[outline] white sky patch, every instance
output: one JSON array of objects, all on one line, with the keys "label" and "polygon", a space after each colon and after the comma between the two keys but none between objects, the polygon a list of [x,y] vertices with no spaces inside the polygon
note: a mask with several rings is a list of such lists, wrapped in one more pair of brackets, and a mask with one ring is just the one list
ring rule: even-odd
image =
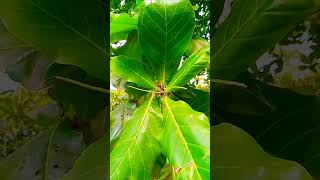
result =
[{"label": "white sky patch", "polygon": [[122,0],[120,3],[121,7],[122,6],[125,4],[125,0]]},{"label": "white sky patch", "polygon": [[116,86],[115,88],[110,82],[110,90],[112,91],[117,90]]},{"label": "white sky patch", "polygon": [[118,48],[124,45],[127,41],[128,40],[122,40],[118,42],[117,43],[111,44],[112,48]]}]

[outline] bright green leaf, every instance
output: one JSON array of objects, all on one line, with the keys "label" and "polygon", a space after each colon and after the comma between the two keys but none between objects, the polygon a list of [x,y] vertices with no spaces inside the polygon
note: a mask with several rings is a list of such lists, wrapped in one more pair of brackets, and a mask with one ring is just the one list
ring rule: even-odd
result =
[{"label": "bright green leaf", "polygon": [[196,52],[189,57],[183,64],[173,77],[167,87],[167,91],[169,91],[175,88],[176,87],[181,87],[185,85],[193,78],[200,73],[203,69],[209,65],[210,59],[210,47],[208,46],[204,48],[203,48],[197,52]]},{"label": "bright green leaf", "polygon": [[208,118],[202,113],[194,111],[189,105],[182,101],[176,102],[166,97],[163,101],[165,110],[163,117],[165,125],[164,126],[164,131],[162,135],[161,144],[163,152],[169,160],[170,165],[173,166],[173,176],[179,179],[210,179],[210,127]]},{"label": "bright green leaf", "polygon": [[170,80],[177,69],[179,65],[181,57],[185,51],[191,39],[194,30],[195,18],[193,9],[189,0],[158,0],[150,2],[148,1],[141,5],[138,23],[138,31],[140,46],[158,80],[162,82]]},{"label": "bright green leaf", "polygon": [[137,29],[138,20],[137,16],[132,16],[132,17],[125,13],[121,14],[110,13],[110,43],[112,43],[116,42],[120,40],[126,40],[128,36],[128,35],[132,30]]},{"label": "bright green leaf", "polygon": [[142,56],[142,51],[140,47],[140,45],[138,39],[137,31],[135,30],[128,34],[128,38],[126,44],[120,47],[115,50],[117,56],[122,55],[124,55],[130,58],[134,58],[135,59],[140,61],[138,62],[141,62]]},{"label": "bright green leaf", "polygon": [[143,66],[143,64],[135,59],[131,59],[125,56],[119,56],[111,58],[111,60],[110,67],[112,72],[118,75],[124,79],[130,82],[134,82],[135,83],[141,87],[149,89],[155,88],[156,86],[155,82],[153,81],[151,76],[146,72]]},{"label": "bright green leaf", "polygon": [[160,148],[158,141],[159,127],[161,127],[162,117],[159,107],[157,103],[154,99],[154,94],[152,97],[148,99],[138,108],[136,110],[129,120],[124,128],[121,136],[116,145],[111,153],[110,163],[111,179],[129,179],[131,178],[145,180],[149,180],[151,175],[151,171],[154,163],[156,159],[161,153]]}]

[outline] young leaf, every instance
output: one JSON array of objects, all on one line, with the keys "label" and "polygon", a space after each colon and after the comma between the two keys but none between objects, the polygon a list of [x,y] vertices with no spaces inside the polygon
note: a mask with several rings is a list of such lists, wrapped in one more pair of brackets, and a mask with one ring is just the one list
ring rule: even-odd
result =
[{"label": "young leaf", "polygon": [[284,180],[312,180],[312,178],[304,168],[297,163],[273,157],[269,155],[259,146],[255,140],[242,130],[230,124],[221,124],[213,128],[213,153],[215,161],[214,165],[212,166],[213,178],[218,180],[231,179],[243,180],[252,179]]},{"label": "young leaf", "polygon": [[154,94],[137,109],[128,121],[124,128],[121,136],[113,150],[111,154],[110,161],[111,168],[110,179],[128,179],[132,178],[144,180],[150,179],[152,167],[156,159],[160,154],[160,147],[158,143],[157,137],[160,131],[159,127],[162,122],[162,117],[159,108],[157,104],[154,100]]},{"label": "young leaf", "polygon": [[179,179],[210,179],[210,127],[208,118],[202,113],[194,111],[189,105],[182,101],[176,102],[166,97],[163,101],[165,110],[163,116],[165,125],[161,140],[161,145],[164,153],[169,160],[169,162],[173,168],[173,176]]},{"label": "young leaf", "polygon": [[107,28],[104,7],[99,4],[98,1],[76,0],[65,1],[61,0],[50,1],[44,0],[33,0],[29,1],[19,0],[1,0],[0,13],[1,19],[8,30],[18,38],[31,45],[45,54],[57,63],[74,65],[83,69],[93,76],[100,79],[107,81],[107,71],[108,67],[106,43],[108,35],[106,29]]},{"label": "young leaf", "polygon": [[152,79],[150,75],[146,72],[145,71],[143,66],[140,62],[135,59],[131,59],[125,56],[118,56],[111,58],[111,61],[110,65],[111,71],[118,75],[124,79],[130,82],[134,82],[135,83],[141,87],[149,89],[155,88],[156,86],[155,82]]},{"label": "young leaf", "polygon": [[137,16],[132,16],[132,17],[125,13],[121,14],[110,13],[110,43],[112,43],[116,42],[120,40],[126,40],[129,33],[133,30],[137,28],[138,21]]},{"label": "young leaf", "polygon": [[191,56],[194,53],[207,46],[210,46],[210,43],[205,39],[201,37],[195,37],[197,38],[193,38],[189,44],[186,50],[186,54],[187,56]]},{"label": "young leaf", "polygon": [[204,48],[193,54],[184,62],[182,66],[173,77],[167,87],[167,91],[171,91],[170,90],[175,88],[176,87],[181,87],[187,84],[190,80],[201,72],[205,67],[209,65],[210,59],[210,47],[208,46]]},{"label": "young leaf", "polygon": [[289,33],[289,32],[296,24],[307,16],[312,14],[316,10],[320,8],[320,5],[319,1],[311,0],[286,0],[282,1],[276,0],[260,0],[256,1],[248,0],[236,0],[231,13],[228,18],[219,28],[213,36],[214,37],[213,54],[211,57],[212,63],[212,77],[220,79],[233,79],[247,68],[250,64],[255,62],[262,54]]},{"label": "young leaf", "polygon": [[150,63],[155,74],[158,80],[162,81],[162,82],[170,80],[177,69],[179,65],[181,57],[185,51],[191,39],[193,33],[195,21],[194,12],[189,0],[158,0],[154,1],[147,1],[141,5],[138,21],[138,32],[140,45],[145,56]]}]

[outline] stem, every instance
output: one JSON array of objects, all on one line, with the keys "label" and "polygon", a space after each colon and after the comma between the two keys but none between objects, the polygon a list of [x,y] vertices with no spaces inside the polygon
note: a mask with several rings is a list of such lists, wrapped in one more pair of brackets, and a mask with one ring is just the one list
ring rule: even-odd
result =
[{"label": "stem", "polygon": [[247,88],[247,84],[246,86],[245,84],[233,81],[224,80],[218,79],[212,79],[213,84],[214,83],[228,85],[232,85],[241,87],[246,88]]},{"label": "stem", "polygon": [[84,88],[95,91],[107,94],[109,94],[109,90],[99,87],[92,86],[88,84],[87,84],[77,81],[67,78],[66,78],[59,76],[53,76],[54,78],[70,83]]},{"label": "stem", "polygon": [[136,90],[150,93],[158,93],[160,92],[155,92],[151,90],[148,90],[139,88],[132,86],[129,85],[127,86],[133,89],[137,89]]}]

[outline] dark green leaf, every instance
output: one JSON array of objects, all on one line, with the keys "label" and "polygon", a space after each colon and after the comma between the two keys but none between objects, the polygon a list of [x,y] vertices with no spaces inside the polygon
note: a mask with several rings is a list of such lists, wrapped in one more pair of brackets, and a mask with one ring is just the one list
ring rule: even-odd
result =
[{"label": "dark green leaf", "polygon": [[[206,116],[210,117],[210,92],[205,91],[197,89],[189,88],[186,90],[179,89],[175,90],[175,94],[180,97],[183,101],[187,102],[195,111],[198,111],[203,113],[207,115]],[[186,95],[190,97],[183,97],[183,93],[188,93],[188,95]]]},{"label": "dark green leaf", "polygon": [[225,0],[217,0],[213,1],[212,8],[213,6],[213,18],[212,23],[214,27],[215,25],[218,21],[223,11],[224,6],[225,2]]},{"label": "dark green leaf", "polygon": [[92,144],[86,149],[84,150],[82,154],[77,160],[74,165],[74,166],[63,178],[63,180],[105,180],[108,178],[107,175],[108,162],[107,153],[107,147],[108,139],[104,137],[100,139]]},{"label": "dark green leaf", "polygon": [[106,44],[107,38],[105,9],[98,1],[76,0],[67,1],[61,0],[52,1],[40,0],[33,0],[29,1],[19,0],[1,0],[0,13],[1,18],[9,32],[13,34],[18,38],[33,46],[45,54],[57,63],[74,65],[83,69],[93,76],[106,81],[108,65]]},{"label": "dark green leaf", "polygon": [[269,155],[259,146],[255,140],[242,130],[230,124],[222,124],[213,128],[213,154],[215,161],[214,165],[212,166],[213,178],[219,180],[231,179],[244,180],[252,179],[253,180],[259,179],[274,180],[312,180],[312,178],[304,168],[297,163],[273,157]]},{"label": "dark green leaf", "polygon": [[156,77],[160,82],[164,82],[170,80],[177,69],[179,65],[181,57],[185,51],[191,39],[193,33],[195,21],[194,12],[189,0],[157,0],[155,1],[147,1],[141,5],[138,23],[138,29],[139,41],[144,54],[149,62]]},{"label": "dark green leaf", "polygon": [[237,0],[235,2],[230,15],[226,21],[221,25],[214,35],[214,41],[212,49],[214,54],[211,56],[212,64],[211,63],[212,77],[222,79],[233,79],[242,72],[246,70],[249,65],[254,62],[266,51],[285,36],[300,21],[311,14],[320,7],[319,1],[309,0],[287,0],[283,1],[273,0],[262,0],[258,1],[244,0]]},{"label": "dark green leaf", "polygon": [[82,135],[77,132],[73,131],[66,126],[62,125],[56,128],[55,128],[50,131],[46,131],[40,134],[31,141],[23,146],[14,153],[7,157],[8,158],[1,161],[0,164],[1,179],[5,180],[22,179],[32,179],[37,180],[44,179],[53,180],[60,179],[65,173],[67,171],[72,168],[72,165],[75,159],[80,153],[84,147],[82,139]]},{"label": "dark green leaf", "polygon": [[238,116],[228,117],[233,120],[226,120],[240,127],[253,136],[264,149],[275,156],[286,159],[298,162],[306,168],[315,179],[319,177],[320,163],[319,158],[320,148],[318,139],[320,134],[320,114],[318,109],[320,108],[320,102],[318,97],[300,95],[284,89],[264,85],[262,88],[262,92],[264,96],[274,108],[274,110],[263,115],[264,116],[258,117],[247,116],[241,117]]}]

